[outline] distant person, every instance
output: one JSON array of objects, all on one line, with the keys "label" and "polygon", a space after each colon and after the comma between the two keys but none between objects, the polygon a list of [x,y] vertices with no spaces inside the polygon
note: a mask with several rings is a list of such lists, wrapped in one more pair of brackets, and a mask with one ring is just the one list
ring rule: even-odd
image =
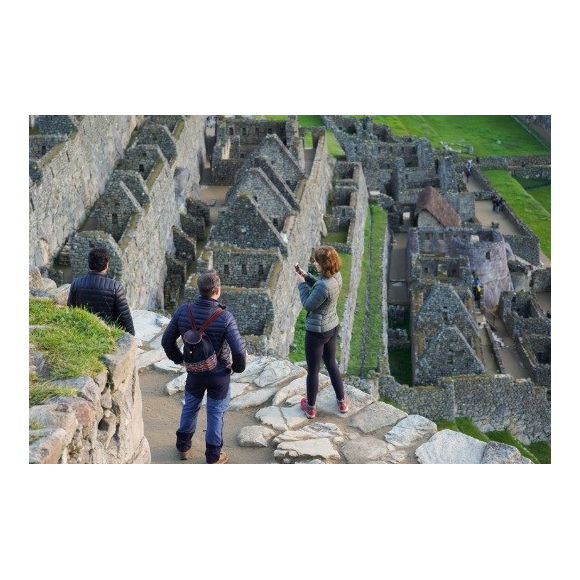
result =
[{"label": "distant person", "polygon": [[108,249],[101,247],[90,249],[88,256],[89,271],[86,275],[74,279],[71,285],[67,302],[68,307],[83,307],[99,317],[109,324],[117,324],[130,334],[135,335],[135,331],[131,313],[125,297],[124,289],[121,283],[107,276],[110,260]]},{"label": "distant person", "polygon": [[472,167],[471,160],[468,160],[465,165],[464,170],[464,171],[466,178],[466,182],[468,182],[471,174]]},{"label": "distant person", "polygon": [[483,288],[480,280],[478,276],[475,276],[474,278],[472,287],[474,298],[478,303],[482,300],[481,299]]},{"label": "distant person", "polygon": [[240,334],[235,318],[218,300],[221,294],[221,285],[219,276],[213,269],[199,275],[197,284],[200,296],[192,303],[184,303],[176,310],[162,337],[162,346],[168,358],[176,364],[183,364],[183,354],[177,344],[177,339],[193,328],[188,310],[188,305],[197,328],[201,327],[218,309],[224,310],[209,325],[205,334],[211,341],[217,357],[217,365],[213,370],[205,372],[188,372],[185,387],[185,402],[181,414],[180,423],[176,433],[176,445],[181,460],[188,460],[193,436],[196,430],[198,414],[207,391],[207,423],[205,436],[206,446],[205,456],[207,464],[225,464],[228,460],[228,454],[222,451],[224,414],[230,402],[230,378],[232,373],[240,373],[244,371],[246,363],[246,342]]},{"label": "distant person", "polygon": [[338,407],[341,413],[347,413],[349,406],[349,401],[345,395],[343,382],[336,360],[336,344],[339,327],[339,320],[336,308],[342,284],[340,270],[342,265],[340,256],[332,246],[320,246],[315,249],[313,263],[319,275],[318,279],[303,270],[297,264],[295,275],[298,282],[298,288],[302,305],[307,310],[306,321],[305,352],[308,371],[306,382],[307,397],[302,398],[300,405],[306,416],[311,419],[316,416],[316,404],[321,359],[325,363],[336,397]]}]

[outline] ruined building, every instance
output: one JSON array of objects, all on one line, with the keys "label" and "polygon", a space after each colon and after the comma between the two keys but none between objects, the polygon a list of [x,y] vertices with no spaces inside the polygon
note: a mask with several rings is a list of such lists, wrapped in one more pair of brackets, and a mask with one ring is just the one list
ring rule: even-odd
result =
[{"label": "ruined building", "polygon": [[107,247],[111,255],[110,275],[123,282],[130,308],[162,309],[179,294],[185,281],[187,265],[196,258],[196,241],[181,228],[182,216],[188,215],[185,199],[194,196],[198,187],[205,157],[204,118],[196,116],[148,116],[144,118],[116,116],[39,116],[34,119],[34,130],[30,136],[30,261],[62,284],[87,271],[87,256],[90,248],[99,245]]},{"label": "ruined building", "polygon": [[268,351],[286,356],[293,341],[294,324],[300,308],[294,275],[294,263],[307,264],[313,248],[319,243],[332,172],[329,163],[325,136],[321,132],[316,141],[312,160],[306,165],[303,140],[299,135],[296,116],[285,122],[217,118],[217,137],[212,156],[212,178],[214,183],[230,185],[224,206],[210,232],[204,249],[197,261],[196,271],[187,282],[184,295],[189,298],[197,294],[196,282],[200,273],[213,267],[222,279],[222,300],[236,317],[241,333],[246,337],[251,351],[260,353]]}]

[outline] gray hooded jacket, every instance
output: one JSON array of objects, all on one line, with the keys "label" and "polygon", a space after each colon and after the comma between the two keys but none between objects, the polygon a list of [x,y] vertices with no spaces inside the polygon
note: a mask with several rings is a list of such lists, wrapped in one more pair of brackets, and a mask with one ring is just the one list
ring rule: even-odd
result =
[{"label": "gray hooded jacket", "polygon": [[307,310],[306,323],[306,330],[313,332],[321,333],[334,329],[339,323],[339,321],[336,309],[339,295],[342,285],[342,278],[339,271],[335,275],[329,278],[321,277],[317,279],[309,274],[306,276],[305,281],[299,284],[298,288],[302,305]]}]

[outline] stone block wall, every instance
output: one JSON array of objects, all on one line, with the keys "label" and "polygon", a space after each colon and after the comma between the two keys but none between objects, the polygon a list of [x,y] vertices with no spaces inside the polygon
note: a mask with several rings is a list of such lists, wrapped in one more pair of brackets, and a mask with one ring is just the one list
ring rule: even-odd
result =
[{"label": "stone block wall", "polygon": [[[81,241],[86,237],[85,233],[76,234],[81,240],[71,247],[71,261],[73,277],[86,271],[87,247],[104,237],[113,256],[120,257],[120,266],[115,265],[114,276],[122,282],[125,288],[127,300],[131,308],[163,309],[166,297],[175,302],[175,271],[166,285],[168,256],[181,260],[185,266],[196,254],[195,240],[180,228],[181,220],[180,207],[176,199],[175,172],[184,169],[190,176],[198,173],[196,148],[204,143],[200,138],[194,139],[195,131],[205,131],[205,118],[186,117],[182,119],[168,119],[173,133],[166,127],[160,130],[161,125],[146,124],[144,133],[134,140],[136,145],[128,149],[124,158],[119,162],[113,175],[112,184],[94,206],[98,225],[103,228],[103,236],[91,232],[90,240]],[[176,149],[169,154],[173,161],[169,164],[158,145],[150,142],[160,132],[166,146],[172,142]],[[113,243],[107,237],[106,231],[111,231],[117,241]],[[132,195],[132,191],[136,191],[139,199]]]},{"label": "stone block wall", "polygon": [[543,311],[534,295],[526,292],[510,293],[505,292],[501,297],[499,304],[499,313],[503,321],[510,336],[518,336],[534,334],[547,335],[551,335],[551,320],[544,316]]},{"label": "stone block wall", "polygon": [[274,263],[279,262],[280,256],[277,252],[263,251],[247,251],[222,248],[215,248],[213,251],[213,266],[220,274],[220,278],[223,285],[232,286],[239,286],[247,288],[257,288],[264,285],[268,277],[270,270]]},{"label": "stone block wall", "polygon": [[551,292],[551,267],[547,267],[549,268],[544,268],[535,270],[532,274],[530,286],[534,291],[538,293],[547,292]]},{"label": "stone block wall", "polygon": [[551,388],[551,337],[543,335],[529,335],[522,337],[516,337],[515,340],[516,349],[527,370],[531,374],[534,384]]},{"label": "stone block wall", "polygon": [[282,261],[279,269],[273,268],[272,279],[267,282],[271,288],[274,313],[270,334],[268,340],[268,351],[278,356],[286,357],[294,338],[294,328],[296,319],[302,307],[300,301],[294,273],[294,264],[299,263],[305,270],[312,252],[320,243],[323,218],[331,187],[332,169],[329,163],[326,135],[322,134],[318,141],[311,170],[306,180],[301,181],[299,200],[300,210],[290,218],[291,222],[285,230],[288,239],[287,256]]},{"label": "stone block wall", "polygon": [[363,254],[365,250],[364,233],[368,214],[369,194],[364,172],[360,163],[337,162],[335,171],[335,175],[339,175],[352,172],[352,178],[356,184],[356,195],[351,196],[351,208],[354,201],[355,205],[354,214],[350,222],[347,244],[350,248],[351,260],[351,269],[349,277],[349,287],[341,321],[339,370],[343,373],[347,371],[350,354],[350,346],[357,300],[357,294],[362,275]]},{"label": "stone block wall", "polygon": [[[83,116],[64,142],[53,148],[43,157],[34,161],[34,179],[29,188],[30,201],[29,222],[29,264],[42,268],[49,267],[67,240],[73,236],[86,220],[94,204],[105,188],[106,183],[116,163],[123,153],[135,128],[142,120],[141,116],[98,116]],[[61,136],[68,127],[60,127],[59,120],[45,120],[39,115],[37,123],[43,134],[50,134],[53,130]],[[70,129],[69,121],[62,120]]]},{"label": "stone block wall", "polygon": [[40,428],[29,431],[30,435],[39,438],[29,445],[29,464],[151,464],[150,447],[144,433],[141,392],[138,372],[135,365],[137,349],[137,340],[127,333],[118,341],[117,351],[103,357],[107,370],[94,377],[83,377],[57,381],[60,386],[76,388],[77,397],[53,397],[44,404],[29,408],[29,424],[40,424]]},{"label": "stone block wall", "polygon": [[381,397],[387,397],[405,409],[407,413],[421,415],[433,420],[455,420],[454,390],[452,385],[447,384],[441,387],[437,386],[420,386],[412,387],[398,383],[391,375],[379,377],[379,393]]},{"label": "stone block wall", "polygon": [[523,379],[515,379],[509,375],[486,375],[482,377],[452,378],[446,379],[443,384],[453,384],[455,393],[455,416],[471,418],[475,426],[484,433],[494,430],[507,430],[517,439],[525,444],[536,441],[551,441],[551,406],[547,398],[545,387],[534,386],[531,380]]}]

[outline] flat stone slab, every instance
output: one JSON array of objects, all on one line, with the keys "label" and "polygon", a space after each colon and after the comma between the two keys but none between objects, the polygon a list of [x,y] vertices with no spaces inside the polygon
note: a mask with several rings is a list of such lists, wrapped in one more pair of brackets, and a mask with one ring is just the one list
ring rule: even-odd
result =
[{"label": "flat stone slab", "polygon": [[347,463],[352,464],[387,463],[389,455],[389,450],[386,442],[373,437],[361,437],[345,442],[340,449],[341,452],[344,456]]},{"label": "flat stone slab", "polygon": [[437,433],[437,425],[425,417],[418,415],[409,415],[394,426],[384,437],[391,452],[401,448],[416,447],[424,443],[426,439]]},{"label": "flat stone slab", "polygon": [[[286,385],[280,388],[274,397],[273,404],[278,405],[282,404],[289,398],[300,394],[300,399],[306,395],[306,371],[304,371],[303,375],[296,378]],[[330,384],[330,379],[325,375],[319,373],[319,390],[326,387]]]},{"label": "flat stone slab", "polygon": [[284,431],[299,427],[309,421],[300,408],[293,407],[291,408],[273,406],[261,408],[254,416],[262,423],[269,426],[278,431]]},{"label": "flat stone slab", "polygon": [[301,429],[295,430],[289,430],[275,437],[274,442],[276,444],[286,441],[296,441],[323,438],[327,438],[336,443],[341,443],[344,441],[342,432],[334,423],[326,423],[317,422],[313,423],[309,423]]},{"label": "flat stone slab", "polygon": [[345,393],[350,399],[349,409],[347,413],[341,413],[338,408],[336,396],[334,389],[330,387],[326,388],[317,395],[316,406],[317,410],[325,414],[340,416],[345,417],[349,417],[357,413],[375,401],[373,397],[357,388],[344,384]]},{"label": "flat stone slab", "polygon": [[170,319],[157,313],[145,310],[132,310],[131,313],[135,330],[135,336],[145,342],[148,342],[156,337],[169,323]]},{"label": "flat stone slab", "polygon": [[247,426],[242,428],[238,434],[237,439],[238,444],[242,447],[268,447],[270,442],[276,434],[276,431],[267,427],[259,425],[255,425],[253,426]]},{"label": "flat stone slab", "polygon": [[185,372],[180,375],[167,383],[163,389],[164,393],[169,395],[173,395],[179,392],[184,392],[185,388],[185,385],[187,377],[187,373]]},{"label": "flat stone slab", "polygon": [[487,443],[453,430],[445,429],[434,434],[428,441],[417,448],[415,453],[418,460],[421,464],[477,464],[481,463]]},{"label": "flat stone slab", "polygon": [[255,385],[259,387],[275,386],[285,381],[290,380],[294,377],[298,377],[306,374],[307,371],[303,368],[296,365],[290,361],[283,359],[271,363],[265,366],[261,374],[254,379]]},{"label": "flat stone slab", "polygon": [[324,437],[322,438],[293,441],[284,441],[279,444],[274,452],[274,457],[276,461],[287,463],[294,463],[312,459],[329,460],[341,460],[340,455],[333,446],[328,438]]},{"label": "flat stone slab", "polygon": [[242,373],[236,373],[236,380],[243,382],[251,382],[261,374],[268,365],[278,360],[277,358],[266,356],[254,356],[250,355],[247,357],[246,368]]},{"label": "flat stone slab", "polygon": [[402,411],[391,405],[389,405],[381,401],[377,401],[372,403],[363,409],[349,420],[348,424],[360,430],[366,434],[373,432],[386,427],[391,427],[395,425],[401,420],[408,416],[407,412]]},{"label": "flat stone slab", "polygon": [[178,365],[174,363],[168,358],[165,358],[161,360],[154,363],[153,366],[158,370],[169,372],[177,372],[181,373],[186,371],[182,365]]},{"label": "flat stone slab", "polygon": [[165,350],[154,350],[144,351],[137,355],[135,365],[138,370],[149,366],[164,359],[168,360],[164,351]]},{"label": "flat stone slab", "polygon": [[227,410],[230,411],[244,409],[261,405],[265,403],[271,398],[272,398],[277,389],[274,388],[263,388],[243,394],[231,401]]}]

